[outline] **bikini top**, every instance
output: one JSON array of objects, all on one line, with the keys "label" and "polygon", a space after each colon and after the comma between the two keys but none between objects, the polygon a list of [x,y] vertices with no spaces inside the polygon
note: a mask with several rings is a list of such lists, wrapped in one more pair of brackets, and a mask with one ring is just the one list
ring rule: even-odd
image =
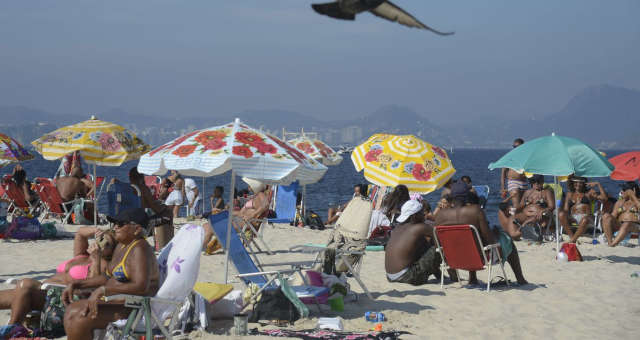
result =
[{"label": "bikini top", "polygon": [[624,206],[620,207],[619,210],[620,213],[629,212],[634,213],[638,213],[638,210],[635,205],[633,205],[628,209],[624,209]]},{"label": "bikini top", "polygon": [[137,243],[141,240],[139,239],[130,244],[127,249],[122,259],[111,271],[107,270],[106,273],[108,277],[114,277],[117,281],[122,282],[129,282],[129,277],[126,270],[125,263],[128,255],[135,245]]}]

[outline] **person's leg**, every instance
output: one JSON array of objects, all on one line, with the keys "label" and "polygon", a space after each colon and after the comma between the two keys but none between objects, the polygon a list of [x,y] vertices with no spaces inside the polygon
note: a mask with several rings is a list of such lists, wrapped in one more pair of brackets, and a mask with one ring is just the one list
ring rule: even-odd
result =
[{"label": "person's leg", "polygon": [[[13,291],[13,298],[10,303],[11,311],[11,316],[9,320],[9,324],[14,324],[21,323],[29,312],[33,310],[41,310],[44,306],[45,300],[45,296],[44,292],[40,290],[40,282],[32,279],[22,279]],[[6,300],[1,302],[3,307],[6,303]],[[10,297],[8,293],[4,298]]]},{"label": "person's leg", "polygon": [[572,233],[569,243],[576,243],[576,242],[580,235],[582,235],[590,223],[590,221],[593,217],[590,215],[585,215],[581,220],[575,233]]},{"label": "person's leg", "polygon": [[111,322],[127,318],[131,310],[121,305],[108,305],[102,304],[98,306],[98,315],[94,320],[88,315],[84,315],[88,304],[87,300],[78,300],[67,306],[64,318],[64,325],[65,331],[69,340],[85,340],[92,339],[93,335],[93,330],[98,329],[104,329]]},{"label": "person's leg", "polygon": [[609,246],[612,246],[613,240],[613,231],[616,226],[617,228],[617,221],[611,214],[607,213],[605,213],[602,218],[602,223],[603,231],[605,235],[607,242]]},{"label": "person's leg", "polygon": [[469,284],[478,284],[477,276],[475,271],[470,271],[469,274]]},{"label": "person's leg", "polygon": [[612,247],[614,247],[624,240],[628,233],[632,231],[637,230],[637,224],[632,222],[623,222],[620,227],[617,235],[613,241],[608,244]]},{"label": "person's leg", "polygon": [[202,247],[205,250],[208,244],[211,240],[214,234],[211,224],[208,222],[207,222],[203,224],[203,228],[205,233],[204,235],[204,239]]},{"label": "person's leg", "polygon": [[173,216],[174,220],[176,218],[178,218],[179,213],[180,205],[173,205],[172,208]]},{"label": "person's leg", "polygon": [[572,238],[573,232],[571,229],[571,225],[569,221],[569,214],[568,212],[564,210],[560,210],[558,214],[560,224],[564,231]]},{"label": "person's leg", "polygon": [[523,275],[521,266],[517,249],[515,243],[512,244],[512,249],[511,254],[507,257],[507,261],[512,269],[513,272],[516,277],[517,282],[520,284],[526,284],[528,283],[525,279]]}]

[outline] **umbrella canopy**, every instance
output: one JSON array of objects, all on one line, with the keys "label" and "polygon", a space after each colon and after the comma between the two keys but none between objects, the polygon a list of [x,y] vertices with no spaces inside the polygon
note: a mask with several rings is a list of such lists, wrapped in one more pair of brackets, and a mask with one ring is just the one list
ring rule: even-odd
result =
[{"label": "umbrella canopy", "polygon": [[118,166],[127,161],[136,159],[149,150],[150,146],[141,141],[133,132],[119,125],[99,120],[92,116],[89,120],[76,124],[60,128],[43,136],[32,142],[36,149],[46,160],[55,160],[78,150],[87,163],[110,166]]},{"label": "umbrella canopy", "polygon": [[371,183],[382,186],[396,186],[400,184],[406,185],[411,192],[426,194],[443,186],[454,174],[455,170],[447,154],[443,149],[432,145],[412,135],[403,135],[375,134],[362,144],[356,147],[352,153],[351,158],[357,171],[364,170],[364,176]]},{"label": "umbrella canopy", "polygon": [[306,155],[298,149],[274,136],[262,132],[250,127],[237,119],[232,123],[194,131],[161,146],[142,156],[138,166],[138,171],[147,174],[161,175],[170,170],[176,170],[187,176],[211,176],[218,175],[233,169],[237,175],[266,181],[274,183],[289,183],[299,179],[301,184],[307,184],[314,183],[320,180],[327,170],[325,166]]},{"label": "umbrella canopy", "polygon": [[344,158],[323,142],[318,139],[311,138],[303,134],[302,136],[288,141],[288,142],[304,152],[309,156],[327,166],[332,166],[340,164]]},{"label": "umbrella canopy", "polygon": [[608,177],[614,168],[612,164],[595,149],[577,139],[554,135],[542,137],[527,142],[510,151],[497,161],[489,164],[489,169],[504,168],[509,168],[521,173],[526,172],[535,174],[555,176],[563,176],[574,175],[584,177]]},{"label": "umbrella canopy", "polygon": [[35,157],[27,151],[21,144],[14,139],[4,134],[0,134],[0,167],[1,167],[10,163],[23,161],[30,160]]},{"label": "umbrella canopy", "polygon": [[610,176],[612,179],[617,180],[632,181],[640,179],[640,151],[632,151],[610,158],[609,161],[613,164],[615,168]]}]

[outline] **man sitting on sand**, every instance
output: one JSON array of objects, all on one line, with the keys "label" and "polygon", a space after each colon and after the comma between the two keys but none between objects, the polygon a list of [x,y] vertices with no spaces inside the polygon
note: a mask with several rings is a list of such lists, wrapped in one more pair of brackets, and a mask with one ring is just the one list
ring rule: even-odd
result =
[{"label": "man sitting on sand", "polygon": [[415,200],[409,200],[402,205],[400,216],[395,220],[401,223],[394,228],[385,250],[385,269],[388,282],[408,283],[414,285],[421,285],[427,283],[429,275],[434,275],[437,279],[440,275],[440,268],[441,258],[435,251],[432,243],[433,233],[433,228],[425,223],[425,215],[422,204]]},{"label": "man sitting on sand", "polygon": [[[469,186],[462,182],[457,182],[452,185],[450,194],[448,198],[449,202],[449,207],[440,210],[436,216],[436,226],[459,225],[474,225],[478,230],[482,239],[483,245],[496,244],[496,240],[500,243],[502,258],[508,261],[513,271],[519,284],[526,284],[528,283],[523,276],[516,247],[509,235],[497,227],[490,231],[484,212],[478,204],[473,204],[474,200],[470,191]],[[469,284],[477,284],[476,272],[469,272]]]}]

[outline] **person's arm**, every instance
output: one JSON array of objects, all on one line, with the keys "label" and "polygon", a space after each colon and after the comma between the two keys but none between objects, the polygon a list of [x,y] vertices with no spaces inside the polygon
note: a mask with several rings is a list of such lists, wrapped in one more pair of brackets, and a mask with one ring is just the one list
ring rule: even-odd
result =
[{"label": "person's arm", "polygon": [[79,227],[74,237],[73,250],[74,257],[81,255],[87,255],[89,246],[89,239],[95,236],[99,229],[95,227],[87,226]]},{"label": "person's arm", "polygon": [[519,211],[523,209],[525,207],[530,195],[531,195],[532,190],[526,190],[523,195],[519,202],[518,207],[515,208]]},{"label": "person's arm", "polygon": [[142,199],[143,207],[151,209],[156,215],[161,215],[167,211],[167,206],[158,201],[154,200],[149,188],[145,186],[139,186],[140,191]]},{"label": "person's arm", "polygon": [[547,208],[545,210],[549,212],[553,212],[555,209],[555,198],[554,194],[551,190],[547,189],[544,189],[544,197],[547,204]]},{"label": "person's arm", "polygon": [[268,203],[265,196],[266,196],[264,192],[261,192],[254,197],[253,200],[254,208],[255,206],[254,212],[250,217],[250,219],[256,219],[263,215],[264,212],[267,211],[268,207]]},{"label": "person's arm", "polygon": [[573,193],[570,192],[566,195],[564,204],[563,209],[565,211],[568,213],[570,213],[570,204],[572,197]]},{"label": "person's arm", "polygon": [[487,245],[496,243],[495,239],[489,228],[486,216],[483,211],[479,206],[474,206],[475,213],[478,217],[478,226],[481,236],[486,242],[485,244]]},{"label": "person's arm", "polygon": [[503,168],[501,171],[501,181],[500,179],[501,194],[504,196],[506,194],[505,185],[505,180],[507,176],[507,172],[510,170],[507,168]]},{"label": "person's arm", "polygon": [[595,186],[599,187],[598,188],[599,193],[598,194],[597,199],[603,203],[607,201],[608,200],[608,196],[604,188],[601,184],[600,182],[594,182]]},{"label": "person's arm", "polygon": [[613,209],[611,213],[612,217],[616,219],[617,219],[620,213],[620,208],[622,208],[624,201],[623,199],[619,199],[614,205]]}]

